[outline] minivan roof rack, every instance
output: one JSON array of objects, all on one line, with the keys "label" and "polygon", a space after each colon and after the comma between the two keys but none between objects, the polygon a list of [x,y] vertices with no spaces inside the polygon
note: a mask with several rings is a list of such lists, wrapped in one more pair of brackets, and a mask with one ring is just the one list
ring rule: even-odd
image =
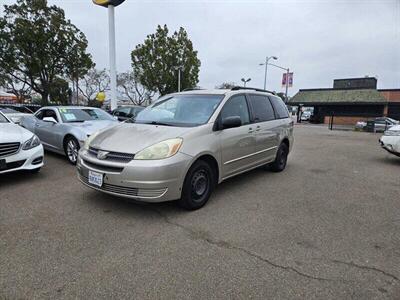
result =
[{"label": "minivan roof rack", "polygon": [[248,87],[247,87],[236,86],[231,88],[232,91],[243,90],[251,90],[261,92],[265,92],[270,93],[275,95],[276,93],[272,91],[256,88]]},{"label": "minivan roof rack", "polygon": [[194,88],[186,88],[183,90],[181,91],[183,92],[188,91],[203,90],[205,89],[197,87],[196,87]]}]

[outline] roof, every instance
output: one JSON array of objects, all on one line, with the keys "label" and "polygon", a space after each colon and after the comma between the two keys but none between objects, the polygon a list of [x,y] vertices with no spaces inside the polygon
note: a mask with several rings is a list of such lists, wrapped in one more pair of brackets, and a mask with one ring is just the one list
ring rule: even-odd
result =
[{"label": "roof", "polygon": [[301,89],[298,93],[289,100],[288,104],[293,105],[297,105],[302,104],[306,105],[329,104],[384,104],[388,102],[386,98],[378,91],[375,89]]},{"label": "roof", "polygon": [[17,97],[13,94],[2,91],[0,91],[0,97],[12,97],[16,98]]},{"label": "roof", "polygon": [[[184,91],[183,91],[178,94],[196,94],[217,95],[224,95],[229,94],[244,93],[242,92],[249,93],[256,93],[273,94],[273,92],[268,91],[255,88],[247,87],[235,87],[231,89],[196,89]],[[178,93],[173,93],[176,94]]]}]

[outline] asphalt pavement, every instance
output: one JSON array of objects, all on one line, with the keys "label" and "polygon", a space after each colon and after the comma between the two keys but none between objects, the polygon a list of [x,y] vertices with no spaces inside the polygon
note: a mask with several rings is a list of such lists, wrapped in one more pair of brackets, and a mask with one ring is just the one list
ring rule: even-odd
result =
[{"label": "asphalt pavement", "polygon": [[359,132],[330,131],[326,128],[300,125],[295,128],[295,145],[286,170],[280,174],[258,169],[231,179],[219,186],[206,206],[199,211],[187,212],[177,207],[174,203],[152,204],[132,203],[88,189],[78,182],[75,170],[62,156],[46,153],[46,166],[36,175],[21,173],[0,175],[0,299],[68,299],[72,298],[95,299],[125,298],[134,299],[400,299],[400,159],[385,152],[378,145],[379,135]]}]

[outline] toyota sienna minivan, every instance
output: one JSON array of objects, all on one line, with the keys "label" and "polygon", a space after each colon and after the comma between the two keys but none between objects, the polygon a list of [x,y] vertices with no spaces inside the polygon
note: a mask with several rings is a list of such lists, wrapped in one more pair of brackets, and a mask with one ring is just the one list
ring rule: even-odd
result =
[{"label": "toyota sienna minivan", "polygon": [[262,90],[236,87],[230,90],[194,90],[177,93],[165,96],[139,113],[135,118],[90,136],[80,151],[77,165],[79,180],[88,187],[110,194],[147,202],[158,202],[176,200],[186,209],[195,210],[205,205],[217,184],[231,177],[261,166],[266,166],[277,173],[285,169],[288,155],[293,145],[293,122],[283,101],[272,93]]}]

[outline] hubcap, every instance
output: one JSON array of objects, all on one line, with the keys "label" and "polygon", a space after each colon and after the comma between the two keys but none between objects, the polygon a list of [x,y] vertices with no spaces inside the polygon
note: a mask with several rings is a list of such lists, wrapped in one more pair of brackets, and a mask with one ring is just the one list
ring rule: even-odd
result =
[{"label": "hubcap", "polygon": [[67,154],[70,161],[74,163],[77,161],[78,151],[78,147],[76,143],[72,140],[70,140],[67,145]]},{"label": "hubcap", "polygon": [[209,187],[209,178],[207,172],[204,170],[199,170],[193,175],[191,183],[192,191],[192,195],[194,199],[194,200],[198,200],[204,196],[207,192]]}]

